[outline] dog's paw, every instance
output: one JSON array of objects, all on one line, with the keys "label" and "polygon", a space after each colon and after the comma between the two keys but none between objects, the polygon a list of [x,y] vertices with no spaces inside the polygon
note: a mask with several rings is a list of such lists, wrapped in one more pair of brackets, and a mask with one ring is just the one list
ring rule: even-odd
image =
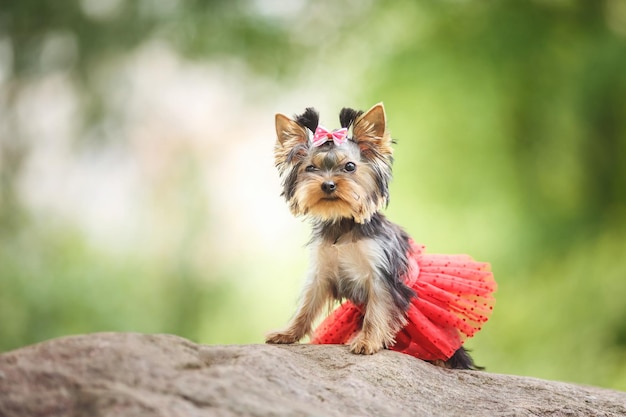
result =
[{"label": "dog's paw", "polygon": [[298,341],[300,339],[292,333],[284,331],[275,331],[277,332],[272,332],[266,335],[266,340],[265,338],[266,343],[273,344],[292,344]]},{"label": "dog's paw", "polygon": [[378,343],[373,343],[369,340],[365,338],[358,336],[350,345],[350,350],[352,353],[359,354],[370,355],[375,353],[379,351],[383,348],[382,344]]}]

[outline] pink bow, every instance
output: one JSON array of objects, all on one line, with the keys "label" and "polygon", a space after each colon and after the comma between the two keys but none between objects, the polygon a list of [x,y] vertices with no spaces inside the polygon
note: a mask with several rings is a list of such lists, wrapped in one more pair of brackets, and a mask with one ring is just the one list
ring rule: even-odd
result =
[{"label": "pink bow", "polygon": [[334,130],[331,132],[321,126],[318,126],[315,131],[312,144],[315,148],[316,147],[320,146],[330,140],[331,140],[338,146],[346,142],[348,129],[344,128]]}]

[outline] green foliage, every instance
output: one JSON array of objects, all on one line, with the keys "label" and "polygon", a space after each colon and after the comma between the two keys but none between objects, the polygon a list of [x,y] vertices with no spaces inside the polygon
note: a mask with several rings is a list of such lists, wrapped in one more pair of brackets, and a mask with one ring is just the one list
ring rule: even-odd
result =
[{"label": "green foliage", "polygon": [[[144,260],[130,254],[112,254],[89,245],[78,231],[74,231],[71,224],[47,225],[34,224],[23,228],[18,236],[0,241],[0,264],[2,268],[0,284],[0,314],[3,318],[2,335],[0,342],[0,352],[35,342],[68,334],[88,333],[95,331],[126,331],[182,334],[194,340],[205,338],[216,341],[224,333],[215,335],[211,329],[200,336],[199,331],[203,317],[210,317],[232,301],[233,289],[225,278],[206,281],[206,276],[188,266],[181,266],[179,258]],[[241,329],[230,330],[241,337]]]},{"label": "green foliage", "polygon": [[411,28],[424,13],[436,15],[425,34],[397,52],[370,77],[378,81],[367,101],[385,99],[395,136],[399,139],[394,200],[411,201],[410,207],[391,208],[391,212],[426,242],[433,242],[437,250],[449,250],[460,239],[475,249],[459,248],[491,260],[499,283],[496,311],[484,334],[468,344],[476,347],[476,358],[492,370],[625,388],[623,329],[626,309],[622,299],[626,291],[626,264],[622,256],[626,243],[626,171],[620,160],[626,155],[626,40],[608,27],[603,2],[543,6],[530,2],[467,2],[461,6],[421,5],[404,23]]}]

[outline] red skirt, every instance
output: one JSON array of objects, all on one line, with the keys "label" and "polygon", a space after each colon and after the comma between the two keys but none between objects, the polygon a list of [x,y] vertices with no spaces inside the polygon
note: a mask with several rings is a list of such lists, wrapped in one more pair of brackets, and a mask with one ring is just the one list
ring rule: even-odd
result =
[{"label": "red skirt", "polygon": [[[407,272],[403,278],[406,285],[413,289],[418,296],[413,297],[406,313],[407,324],[396,334],[395,344],[388,348],[426,360],[447,360],[461,347],[465,339],[473,336],[490,317],[495,301],[493,294],[497,287],[488,263],[477,262],[467,255],[423,254],[425,247],[410,241],[409,263]],[[361,330],[364,313],[362,307],[346,301],[332,312],[315,331],[311,343],[316,344],[347,344]]]}]

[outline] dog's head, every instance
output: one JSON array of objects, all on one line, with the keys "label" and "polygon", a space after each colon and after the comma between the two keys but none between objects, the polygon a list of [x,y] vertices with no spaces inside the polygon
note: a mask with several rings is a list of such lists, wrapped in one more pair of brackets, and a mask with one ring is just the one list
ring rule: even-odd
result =
[{"label": "dog's head", "polygon": [[276,114],[277,141],[275,147],[275,161],[283,182],[283,195],[295,215],[306,215],[320,221],[335,221],[349,217],[360,223],[365,223],[388,202],[388,186],[391,178],[392,152],[392,140],[386,127],[386,118],[383,104],[379,103],[366,112],[357,111],[349,108],[342,109],[339,116],[341,129],[330,131],[319,125],[319,114],[312,108],[307,108],[303,114],[290,118],[282,114]]}]

